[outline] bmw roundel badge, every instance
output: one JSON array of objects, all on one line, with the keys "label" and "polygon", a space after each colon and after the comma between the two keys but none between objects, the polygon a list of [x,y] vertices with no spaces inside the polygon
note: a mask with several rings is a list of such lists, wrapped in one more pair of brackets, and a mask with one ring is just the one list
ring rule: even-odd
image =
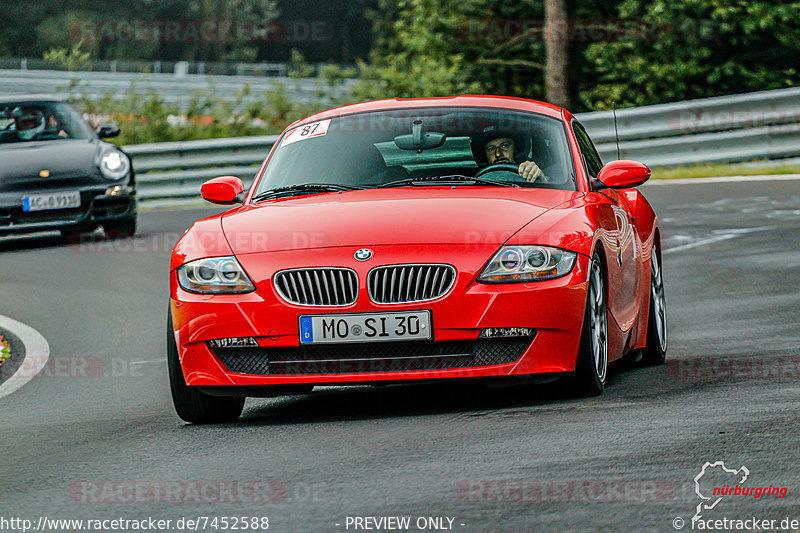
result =
[{"label": "bmw roundel badge", "polygon": [[361,261],[365,261],[371,258],[373,254],[372,250],[368,249],[360,249],[355,252],[354,256],[356,260]]}]

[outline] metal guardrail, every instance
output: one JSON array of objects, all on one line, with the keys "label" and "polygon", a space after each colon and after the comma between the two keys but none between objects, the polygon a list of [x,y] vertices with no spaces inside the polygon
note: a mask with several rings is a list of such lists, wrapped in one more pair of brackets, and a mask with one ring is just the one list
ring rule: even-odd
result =
[{"label": "metal guardrail", "polygon": [[[628,159],[640,160],[651,166],[746,161],[756,159],[777,159],[800,155],[800,87],[760,92],[617,110],[621,157]],[[613,115],[612,111],[604,111],[577,116],[594,141],[604,161],[616,159],[616,148]]]},{"label": "metal guardrail", "polygon": [[[686,164],[751,161],[757,159],[771,160],[800,156],[800,88],[788,89],[617,110],[621,154],[623,158],[638,160],[652,166],[668,166]],[[200,185],[209,178],[221,175],[237,175],[249,184],[278,136],[260,136],[209,140],[137,145],[124,147],[134,160],[139,186],[139,196],[146,206],[177,205],[198,202]],[[605,111],[577,115],[595,142],[604,161],[614,160],[617,156],[612,112]]]},{"label": "metal guardrail", "polygon": [[149,207],[198,203],[200,186],[207,180],[222,175],[232,175],[240,177],[248,186],[277,139],[276,135],[191,141],[130,145],[123,148],[132,158],[137,180],[137,195],[142,204]]},{"label": "metal guardrail", "polygon": [[165,101],[176,105],[179,109],[186,110],[194,98],[203,95],[227,102],[233,102],[240,96],[244,105],[265,100],[266,93],[281,91],[291,100],[312,103],[333,101],[344,96],[352,89],[355,79],[345,79],[333,86],[318,78],[294,78],[286,76],[267,76],[246,75],[234,76],[194,74],[109,72],[38,70],[18,70],[0,69],[0,94],[59,93],[73,97],[84,97],[94,101],[109,96],[120,97],[130,94],[145,96],[155,92]]}]

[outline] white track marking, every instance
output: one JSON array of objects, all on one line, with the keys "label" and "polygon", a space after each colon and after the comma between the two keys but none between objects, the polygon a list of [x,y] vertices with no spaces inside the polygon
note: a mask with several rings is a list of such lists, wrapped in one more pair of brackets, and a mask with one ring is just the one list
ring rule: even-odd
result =
[{"label": "white track marking", "polygon": [[164,363],[168,362],[167,361],[166,357],[162,359],[151,360],[133,361],[129,364],[131,365],[150,364]]},{"label": "white track marking", "polygon": [[736,176],[710,177],[663,179],[657,179],[649,180],[645,186],[649,186],[656,185],[660,186],[690,184],[718,183],[735,182],[772,181],[785,181],[800,180],[800,174],[777,174],[773,175],[758,175]]},{"label": "white track marking", "polygon": [[702,239],[697,240],[683,245],[665,249],[662,253],[667,254],[683,251],[710,244],[731,239],[744,234],[760,231],[770,230],[775,228],[775,226],[764,226],[764,227],[724,230],[719,234]]},{"label": "white track marking", "polygon": [[7,396],[19,389],[39,373],[44,367],[49,359],[50,351],[49,345],[44,337],[34,329],[13,319],[0,315],[0,327],[8,331],[21,340],[25,347],[25,357],[23,362],[13,375],[0,386],[0,398]]}]

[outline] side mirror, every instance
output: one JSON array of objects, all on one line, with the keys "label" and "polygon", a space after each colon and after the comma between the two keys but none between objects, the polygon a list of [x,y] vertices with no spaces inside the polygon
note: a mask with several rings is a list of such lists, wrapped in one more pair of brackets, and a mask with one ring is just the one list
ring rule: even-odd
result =
[{"label": "side mirror", "polygon": [[234,204],[243,202],[243,195],[240,194],[244,191],[244,184],[240,178],[233,176],[223,176],[209,180],[202,185],[201,190],[201,194],[202,198],[212,203],[226,205]]},{"label": "side mirror", "polygon": [[644,164],[636,161],[626,160],[611,161],[603,167],[597,176],[597,180],[602,183],[605,187],[614,188],[634,188],[644,183],[650,178],[651,172],[650,168]]},{"label": "side mirror", "polygon": [[97,137],[101,139],[117,137],[120,133],[120,129],[118,127],[109,125],[100,126],[96,132]]}]

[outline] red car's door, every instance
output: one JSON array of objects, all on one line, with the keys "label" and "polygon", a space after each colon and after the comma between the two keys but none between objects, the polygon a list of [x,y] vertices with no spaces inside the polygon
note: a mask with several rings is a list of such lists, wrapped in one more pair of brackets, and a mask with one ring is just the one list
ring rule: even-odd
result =
[{"label": "red car's door", "polygon": [[[610,203],[603,202],[599,204],[604,232],[603,237],[608,254],[607,258],[608,278],[608,306],[612,316],[622,330],[627,332],[634,325],[639,309],[639,291],[641,244],[634,227],[629,204],[624,195],[613,189],[605,188],[596,193],[608,199]],[[587,174],[593,179],[597,177],[603,165],[599,155],[584,128],[578,122],[572,121],[573,129]]]},{"label": "red car's door", "polygon": [[609,265],[609,306],[614,317],[622,330],[627,331],[633,326],[638,315],[639,309],[639,295],[641,252],[641,243],[633,225],[634,223],[625,197],[612,189],[607,189],[602,192],[613,201],[611,208],[613,212],[616,225],[616,230],[611,243],[613,253],[613,257],[608,257]]}]

